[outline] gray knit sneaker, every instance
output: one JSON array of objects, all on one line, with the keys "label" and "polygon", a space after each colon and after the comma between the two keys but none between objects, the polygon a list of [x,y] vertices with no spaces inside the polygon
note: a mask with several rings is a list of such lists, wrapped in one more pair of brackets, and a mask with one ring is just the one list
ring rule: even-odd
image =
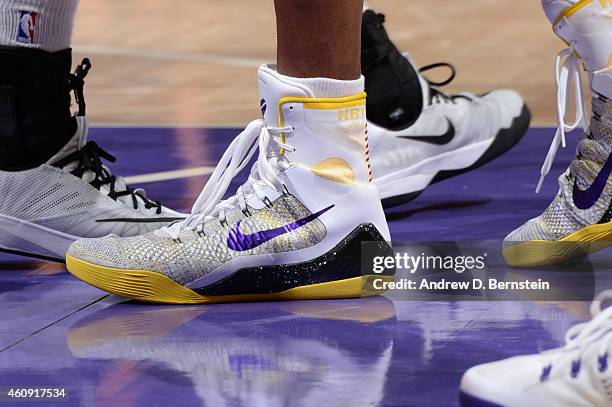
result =
[{"label": "gray knit sneaker", "polygon": [[589,130],[580,139],[575,156],[567,171],[559,177],[560,190],[551,204],[542,215],[530,220],[522,226],[509,234],[504,241],[503,253],[508,265],[522,267],[558,263],[596,251],[607,247],[612,239],[612,208],[611,204],[612,190],[612,182],[610,175],[612,168],[612,161],[610,153],[612,148],[612,102],[603,96],[597,94],[593,99],[593,115]]}]

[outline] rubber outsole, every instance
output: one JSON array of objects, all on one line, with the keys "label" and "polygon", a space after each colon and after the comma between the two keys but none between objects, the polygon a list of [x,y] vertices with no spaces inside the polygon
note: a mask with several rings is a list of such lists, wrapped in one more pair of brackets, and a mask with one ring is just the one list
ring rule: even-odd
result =
[{"label": "rubber outsole", "polygon": [[236,302],[325,299],[352,298],[379,294],[367,288],[372,286],[373,279],[381,279],[385,281],[394,281],[394,276],[364,276],[304,286],[296,287],[276,293],[205,296],[177,283],[166,276],[158,273],[144,270],[131,270],[110,268],[89,263],[67,255],[67,267],[71,274],[83,281],[93,286],[113,294],[140,301],[167,304],[206,304]]},{"label": "rubber outsole", "polygon": [[508,265],[512,267],[535,267],[562,263],[576,258],[583,257],[596,252],[605,248],[612,244],[612,222],[592,225],[575,232],[560,240],[556,241],[546,241],[540,240],[528,241],[506,247],[502,251],[504,257]]},{"label": "rubber outsole", "polygon": [[312,259],[295,263],[245,267],[234,270],[224,277],[200,287],[186,287],[163,274],[148,270],[131,270],[102,266],[67,255],[67,267],[69,272],[89,284],[114,294],[141,301],[161,303],[188,304],[285,300],[350,298],[375,295],[383,291],[375,289],[374,280],[393,281],[395,270],[385,270],[384,274],[375,275],[368,269],[375,257],[393,255],[392,248],[384,239],[373,224],[366,223],[358,226],[330,250]]},{"label": "rubber outsole", "polygon": [[[452,170],[444,170],[437,173],[428,186],[476,169],[499,157],[514,147],[524,136],[529,128],[531,120],[531,114],[527,106],[523,105],[520,115],[515,118],[509,128],[500,130],[496,135],[493,142],[480,158],[474,163],[468,167],[462,169]],[[415,191],[405,194],[390,197],[382,200],[382,204],[384,208],[388,208],[400,205],[411,201],[417,198],[425,189],[419,191]]]}]

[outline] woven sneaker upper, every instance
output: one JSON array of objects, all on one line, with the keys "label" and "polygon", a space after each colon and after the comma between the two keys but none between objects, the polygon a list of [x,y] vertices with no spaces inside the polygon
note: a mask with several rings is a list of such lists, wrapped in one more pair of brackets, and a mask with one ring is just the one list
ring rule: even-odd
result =
[{"label": "woven sneaker upper", "polygon": [[609,158],[612,148],[612,102],[601,97],[593,97],[593,117],[591,121],[589,131],[580,138],[575,155],[567,171],[559,177],[560,190],[554,200],[543,213],[509,234],[504,241],[504,248],[524,241],[541,240],[547,240],[552,241],[559,240],[587,226],[610,220],[605,218],[610,206],[612,198],[612,183],[609,178],[602,193],[588,209],[579,209],[574,200],[574,188],[584,191],[589,189]]},{"label": "woven sneaker upper", "polygon": [[185,284],[204,276],[217,267],[239,256],[256,255],[287,252],[312,246],[322,240],[326,235],[326,229],[322,222],[315,219],[294,230],[287,228],[287,232],[248,250],[239,251],[229,249],[227,240],[232,230],[238,228],[243,235],[247,235],[283,227],[310,216],[311,212],[292,195],[286,194],[260,209],[249,208],[244,212],[237,208],[226,213],[224,222],[220,222],[217,218],[211,219],[204,224],[200,232],[184,228],[175,239],[155,233],[124,239],[110,237],[99,239],[84,239],[73,244],[69,251],[70,255],[88,262],[115,268],[148,270],[161,273],[181,284]]}]

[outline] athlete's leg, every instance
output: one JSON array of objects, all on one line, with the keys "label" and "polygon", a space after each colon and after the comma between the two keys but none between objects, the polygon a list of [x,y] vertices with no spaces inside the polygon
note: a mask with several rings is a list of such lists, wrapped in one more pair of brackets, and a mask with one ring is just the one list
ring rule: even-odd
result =
[{"label": "athlete's leg", "polygon": [[48,0],[5,0],[0,3],[0,80],[2,84],[0,90],[0,170],[28,169],[44,163],[60,150],[74,134],[77,126],[71,117],[69,91],[70,47],[73,22],[79,0],[60,1]]},{"label": "athlete's leg", "polygon": [[[69,271],[86,282],[113,293],[146,301],[178,303],[189,303],[278,299],[308,299],[363,296],[363,283],[373,276],[362,277],[359,262],[362,241],[379,241],[377,255],[389,255],[389,233],[378,193],[370,178],[366,126],[364,82],[360,76],[359,49],[361,1],[357,0],[277,0],[276,6],[278,13],[279,71],[272,65],[259,67],[259,83],[263,120],[254,120],[232,143],[195,204],[191,218],[145,236],[126,239],[111,238],[82,240],[71,246],[67,261]],[[251,175],[234,196],[221,200],[237,172],[248,161],[255,143],[259,148],[259,156]],[[377,279],[392,279],[392,270]]]},{"label": "athlete's leg", "polygon": [[277,43],[277,62],[279,74],[297,77],[323,77],[341,79],[357,79],[360,75],[360,42],[362,6],[362,0],[275,0],[278,36]]},{"label": "athlete's leg", "polygon": [[[88,124],[85,116],[85,103],[83,95],[83,80],[90,65],[86,60],[77,73],[71,74],[71,36],[78,0],[1,0],[0,8],[0,249],[46,258],[63,259],[68,246],[77,238],[103,236],[112,233],[123,235],[134,235],[160,227],[181,216],[146,198],[143,192],[129,189],[122,180],[111,175],[101,162],[100,157],[109,157],[93,143],[87,143]],[[71,91],[77,95],[78,114],[74,117],[71,111]]]}]

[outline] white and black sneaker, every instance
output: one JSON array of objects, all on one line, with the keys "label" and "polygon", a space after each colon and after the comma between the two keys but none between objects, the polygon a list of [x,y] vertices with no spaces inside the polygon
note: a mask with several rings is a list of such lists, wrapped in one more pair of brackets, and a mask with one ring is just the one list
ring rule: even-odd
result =
[{"label": "white and black sneaker", "polygon": [[[17,133],[17,142],[32,141],[37,145],[45,141],[43,133],[38,139],[31,135],[41,131],[41,123],[55,123],[54,117],[44,117],[37,122],[37,114],[24,105],[16,93],[8,93],[15,88],[26,94],[36,89],[20,89],[18,84],[0,95],[7,97],[0,104],[0,117],[10,117],[0,127],[0,146],[2,150],[0,165],[0,250],[46,259],[62,261],[68,248],[75,240],[85,237],[101,237],[109,235],[134,236],[164,227],[170,222],[185,218],[181,214],[166,208],[160,203],[149,199],[143,190],[129,188],[122,178],[114,176],[101,160],[114,161],[114,157],[103,150],[95,142],[87,141],[88,128],[82,91],[83,80],[90,66],[89,61],[85,59],[75,73],[69,76],[70,89],[74,89],[80,112],[69,120],[76,130],[60,150],[54,149],[50,154],[56,153],[38,166],[27,165],[23,162],[14,163],[7,151],[11,146],[11,136]],[[30,51],[9,51],[13,53],[28,53],[27,57],[39,61],[48,57],[35,50],[33,58]],[[27,123],[21,123],[24,116],[34,117],[32,122],[40,126],[35,129]],[[69,51],[62,55],[48,56],[55,59],[69,60]],[[10,109],[15,106],[21,115],[14,119]],[[47,138],[53,139],[53,130],[46,129]],[[0,57],[16,60],[13,55]],[[37,87],[48,90],[46,83]],[[57,76],[53,78],[53,83],[58,83]],[[15,168],[20,164],[25,168]]]},{"label": "white and black sneaker", "polygon": [[[374,181],[378,188],[385,207],[403,203],[415,198],[431,184],[477,168],[496,158],[510,149],[523,137],[529,127],[530,113],[521,96],[510,90],[496,90],[480,96],[467,93],[448,95],[438,89],[454,80],[455,70],[450,64],[442,63],[429,65],[417,70],[406,56],[400,53],[390,40],[384,28],[384,16],[367,9],[363,14],[362,37],[362,71],[366,81],[369,140]],[[444,82],[432,82],[423,77],[420,73],[439,67],[448,67],[451,71],[450,77]]]}]

